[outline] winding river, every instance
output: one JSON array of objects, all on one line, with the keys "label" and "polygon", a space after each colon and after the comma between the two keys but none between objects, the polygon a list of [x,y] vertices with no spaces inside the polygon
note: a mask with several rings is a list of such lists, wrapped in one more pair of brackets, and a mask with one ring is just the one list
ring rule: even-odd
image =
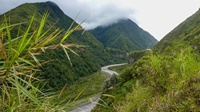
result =
[{"label": "winding river", "polygon": [[[97,95],[90,99],[91,101],[90,102],[82,103],[82,104],[78,106],[74,109],[70,111],[67,112],[91,112],[91,111],[97,103],[100,97],[100,95]],[[121,63],[123,64],[118,64],[108,65],[101,68],[101,71],[104,72],[105,72],[111,75],[115,74],[117,75],[120,74],[115,71],[107,69],[110,67],[117,66],[121,66],[126,64],[128,63]]]}]

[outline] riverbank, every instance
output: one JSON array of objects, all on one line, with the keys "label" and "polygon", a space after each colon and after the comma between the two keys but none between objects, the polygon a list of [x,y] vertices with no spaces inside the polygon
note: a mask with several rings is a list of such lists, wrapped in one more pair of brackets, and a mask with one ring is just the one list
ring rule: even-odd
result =
[{"label": "riverbank", "polygon": [[[75,108],[67,112],[90,112],[96,104],[97,104],[100,97],[100,96],[98,93],[97,95],[93,95],[91,98],[87,98],[89,99],[88,102],[79,103]],[[110,75],[107,77],[111,77],[109,76],[115,74],[117,75],[120,74],[115,71],[111,70],[109,70],[109,67],[120,66],[127,64],[128,63],[123,63],[121,64],[116,64],[105,66],[101,68],[101,75],[106,75],[104,74]],[[101,82],[103,83],[101,86],[101,87],[103,86],[104,82],[106,79],[105,80]],[[97,76],[96,79],[98,78]],[[94,79],[93,81],[95,81]],[[102,88],[101,89],[102,91]]]}]

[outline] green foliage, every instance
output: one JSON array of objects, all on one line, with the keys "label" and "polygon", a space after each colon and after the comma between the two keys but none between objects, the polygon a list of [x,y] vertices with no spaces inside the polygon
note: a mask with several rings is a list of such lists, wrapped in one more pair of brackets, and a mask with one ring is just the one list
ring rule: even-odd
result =
[{"label": "green foliage", "polygon": [[112,48],[107,47],[106,49],[105,47],[106,53],[107,51],[112,58],[110,59],[114,64],[114,62],[117,63],[123,63],[128,61],[128,56],[126,51],[118,49]]},{"label": "green foliage", "polygon": [[118,22],[108,26],[100,26],[90,31],[93,35],[107,47],[118,49],[128,52],[135,50],[143,50],[151,48],[157,43],[157,40],[147,32],[142,29],[136,24],[130,20],[129,19],[125,20],[125,19],[123,20],[119,20]]},{"label": "green foliage", "polygon": [[[4,15],[4,20],[0,28],[0,36],[1,34],[0,43],[0,59],[1,63],[0,70],[0,101],[1,105],[0,107],[0,111],[4,112],[19,111],[51,111],[62,110],[66,108],[64,105],[56,104],[51,99],[55,96],[51,93],[42,91],[45,84],[40,77],[35,75],[39,70],[38,68],[42,66],[41,62],[36,56],[49,49],[55,49],[61,47],[65,48],[71,46],[71,44],[63,44],[62,40],[67,38],[73,31],[77,30],[79,26],[74,28],[69,29],[64,35],[60,35],[63,31],[56,30],[52,32],[48,29],[44,31],[44,26],[46,21],[49,14],[45,13],[40,22],[38,27],[33,30],[31,29],[35,19],[35,15],[31,18],[29,23],[22,23],[26,25],[26,30],[22,29],[24,33],[21,35],[12,35],[11,33],[14,28],[21,25],[21,23],[10,25],[10,21]],[[58,44],[52,42],[58,39],[59,35],[61,39]],[[20,32],[21,28],[19,27],[17,32]]]},{"label": "green foliage", "polygon": [[129,52],[129,61],[127,62],[132,63],[138,60],[144,56],[152,52],[149,48],[148,50],[136,51]]},{"label": "green foliage", "polygon": [[151,52],[147,55],[135,62],[130,66],[123,70],[123,71],[120,75],[120,79],[118,83],[113,90],[107,91],[105,93],[114,96],[114,98],[106,97],[102,96],[102,98],[107,105],[107,107],[97,106],[94,111],[99,112],[99,111],[120,112],[149,111],[153,112],[174,111],[182,111],[180,112],[194,111],[195,112],[200,110],[200,105],[199,101],[200,97],[199,93],[200,89],[200,73],[199,75],[200,65],[199,53],[200,49],[199,44],[200,35],[199,37],[200,27],[200,9],[192,16],[187,19],[172,31],[168,34],[155,46],[153,50],[154,53]]},{"label": "green foliage", "polygon": [[[37,75],[42,75],[45,79],[49,80],[46,86],[53,88],[62,88],[66,83],[71,84],[79,78],[98,71],[101,66],[112,63],[112,57],[104,50],[104,46],[92,35],[86,31],[83,34],[83,29],[70,18],[64,14],[62,10],[55,4],[51,2],[47,2],[43,3],[30,3],[24,4],[4,14],[9,17],[10,24],[13,24],[25,22],[25,23],[29,21],[32,15],[35,15],[35,18],[30,29],[31,32],[34,32],[36,30],[40,30],[42,29],[37,29],[40,24],[40,21],[43,16],[44,12],[49,11],[48,19],[46,21],[46,25],[42,26],[45,31],[53,32],[56,31],[62,31],[60,36],[57,36],[57,40],[53,41],[53,44],[58,44],[61,42],[66,43],[71,46],[65,46],[65,44],[58,48],[59,49],[45,51],[44,54],[39,55],[35,56],[38,60],[47,60],[51,63],[44,63],[41,68],[42,72]],[[10,33],[11,37],[16,37],[16,35],[23,35],[27,28],[27,24],[21,24],[21,25],[14,27]],[[70,35],[65,34],[68,30],[69,27],[73,28],[77,26],[79,30],[69,33]],[[41,32],[42,34],[35,34],[41,36],[45,34],[50,36],[50,33],[45,32]],[[59,37],[66,35],[68,39],[65,41]],[[2,22],[4,17],[0,15],[0,21]],[[67,49],[67,51],[63,52],[63,48]],[[75,55],[74,53],[75,52],[79,55]],[[70,25],[74,22],[72,26]],[[17,29],[21,29],[20,31]],[[67,58],[66,56],[68,53]],[[69,60],[70,58],[71,62]]]},{"label": "green foliage", "polygon": [[113,74],[110,78],[106,80],[104,86],[103,87],[103,91],[106,91],[113,88],[113,86],[114,86],[118,83],[118,79],[119,80],[117,75],[115,74]]},{"label": "green foliage", "polygon": [[[107,97],[103,97],[103,100],[107,103],[110,108],[109,111],[125,112],[140,111],[199,111],[199,101],[200,95],[199,97],[200,83],[199,79],[200,61],[198,55],[192,51],[190,47],[185,50],[181,50],[180,52],[173,56],[156,55],[152,54],[146,56],[136,62],[131,66],[127,68],[120,75],[120,80],[116,87],[112,90],[107,93],[115,97],[116,98],[112,99]],[[97,110],[102,111],[109,110],[98,105]]]},{"label": "green foliage", "polygon": [[[62,94],[56,101],[58,101],[59,102],[64,100],[63,104],[68,103],[69,103],[68,107],[66,108],[69,109],[69,110],[78,105],[85,102],[90,102],[90,98],[94,97],[96,95],[101,93],[103,88],[102,89],[102,84],[103,86],[105,80],[109,77],[109,75],[104,73],[98,72],[95,73],[85,77],[81,78],[75,82],[74,81],[73,85],[67,85]],[[81,93],[80,96],[79,95],[77,99],[77,95],[80,93]]]}]

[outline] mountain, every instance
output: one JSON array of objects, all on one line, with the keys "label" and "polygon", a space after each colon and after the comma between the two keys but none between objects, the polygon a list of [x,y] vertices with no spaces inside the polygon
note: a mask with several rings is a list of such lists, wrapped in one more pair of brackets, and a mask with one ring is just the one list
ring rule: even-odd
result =
[{"label": "mountain", "polygon": [[122,70],[118,78],[113,76],[108,83],[104,86],[104,90],[103,94],[101,98],[100,104],[106,104],[105,107],[101,106],[98,106],[92,111],[97,112],[114,112],[112,111],[119,112],[149,112],[147,111],[155,112],[188,111],[200,111],[200,72],[199,73],[200,67],[200,8],[196,13],[184,21],[170,32],[151,50],[142,58]]},{"label": "mountain", "polygon": [[[104,50],[104,47],[93,35],[86,31],[83,34],[83,30],[79,30],[72,33],[65,43],[71,43],[86,46],[83,48],[70,48],[73,49],[78,55],[78,56],[69,51],[69,55],[72,62],[72,66],[71,66],[69,61],[68,61],[67,57],[62,49],[50,50],[47,51],[43,54],[37,57],[41,60],[46,60],[51,62],[48,63],[43,65],[41,74],[43,74],[44,78],[49,80],[47,85],[51,86],[49,87],[59,88],[66,84],[67,83],[72,83],[79,78],[90,74],[100,69],[100,67],[106,64],[110,63],[111,58],[108,53]],[[33,26],[31,29],[34,31],[34,25],[36,28],[39,23],[45,12],[49,11],[49,16],[44,27],[47,31],[50,27],[52,32],[58,28],[64,30],[62,31],[67,31],[70,26],[74,21],[71,18],[64,14],[64,13],[55,3],[51,2],[45,2],[41,3],[27,3],[19,6],[14,9],[11,10],[5,14],[9,19],[10,17],[10,23],[13,24],[23,22],[29,22],[32,16],[35,15]],[[14,28],[11,33],[14,38],[18,33],[18,28]],[[26,24],[22,24],[21,26],[22,32],[26,29],[27,25]],[[0,16],[0,21],[2,22],[4,18],[4,14]],[[79,24],[75,23],[74,26],[75,26]],[[53,25],[55,26],[51,28],[52,24]]]},{"label": "mountain", "polygon": [[200,38],[199,39],[200,33],[200,8],[197,12],[180,24],[164,37],[154,48],[156,52],[163,53],[168,53],[172,51],[183,49],[186,47],[190,46],[194,49],[199,51],[200,47],[200,42],[199,44]]},{"label": "mountain", "polygon": [[120,19],[122,20],[118,20],[118,22],[110,25],[108,26],[100,26],[94,29],[88,31],[90,32],[106,47],[108,47],[123,50],[128,51],[139,50],[143,50],[151,48],[157,43],[157,41],[152,35],[145,31],[141,28],[135,23],[129,19]]}]

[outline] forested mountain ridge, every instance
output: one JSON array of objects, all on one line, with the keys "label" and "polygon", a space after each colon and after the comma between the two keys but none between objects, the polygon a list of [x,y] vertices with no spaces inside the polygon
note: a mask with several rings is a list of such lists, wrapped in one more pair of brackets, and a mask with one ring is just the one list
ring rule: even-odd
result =
[{"label": "forested mountain ridge", "polygon": [[153,47],[157,42],[157,41],[152,35],[145,31],[141,28],[135,23],[132,20],[128,19],[121,19],[117,22],[107,26],[99,26],[94,29],[88,31],[90,32],[101,42],[105,45],[105,47],[113,48],[118,49],[125,51],[142,50],[149,49]]},{"label": "forested mountain ridge", "polygon": [[[49,79],[48,84],[49,86],[58,88],[61,87],[67,83],[71,83],[75,80],[79,78],[90,74],[100,69],[100,67],[106,64],[110,63],[109,61],[111,57],[110,56],[104,49],[104,46],[92,35],[88,32],[86,30],[83,34],[83,30],[79,30],[72,33],[68,39],[67,39],[66,43],[80,45],[85,47],[74,48],[70,48],[73,49],[78,55],[78,56],[73,53],[69,51],[69,55],[72,62],[72,67],[64,52],[62,49],[50,50],[47,51],[43,54],[39,56],[40,61],[41,60],[46,60],[51,61],[48,63],[43,65],[42,69],[45,79]],[[70,26],[73,22],[75,20],[73,20],[69,17],[63,13],[63,12],[55,3],[51,2],[46,2],[42,3],[27,3],[19,6],[14,9],[11,10],[5,14],[10,21],[10,24],[22,23],[21,27],[22,31],[26,29],[27,25],[26,25],[30,20],[32,16],[35,16],[33,26],[31,29],[34,31],[34,26],[40,25],[39,24],[39,23],[43,15],[47,12],[49,13],[48,20],[47,18],[46,24],[44,27],[46,30],[50,28],[54,25],[55,26],[51,28],[52,32],[58,28],[64,30],[62,31],[67,31]],[[13,38],[18,34],[17,29],[18,31],[18,28],[14,28],[11,33]],[[3,21],[5,15],[1,15],[0,17],[0,21]],[[75,23],[74,26],[75,26],[79,24]]]}]

